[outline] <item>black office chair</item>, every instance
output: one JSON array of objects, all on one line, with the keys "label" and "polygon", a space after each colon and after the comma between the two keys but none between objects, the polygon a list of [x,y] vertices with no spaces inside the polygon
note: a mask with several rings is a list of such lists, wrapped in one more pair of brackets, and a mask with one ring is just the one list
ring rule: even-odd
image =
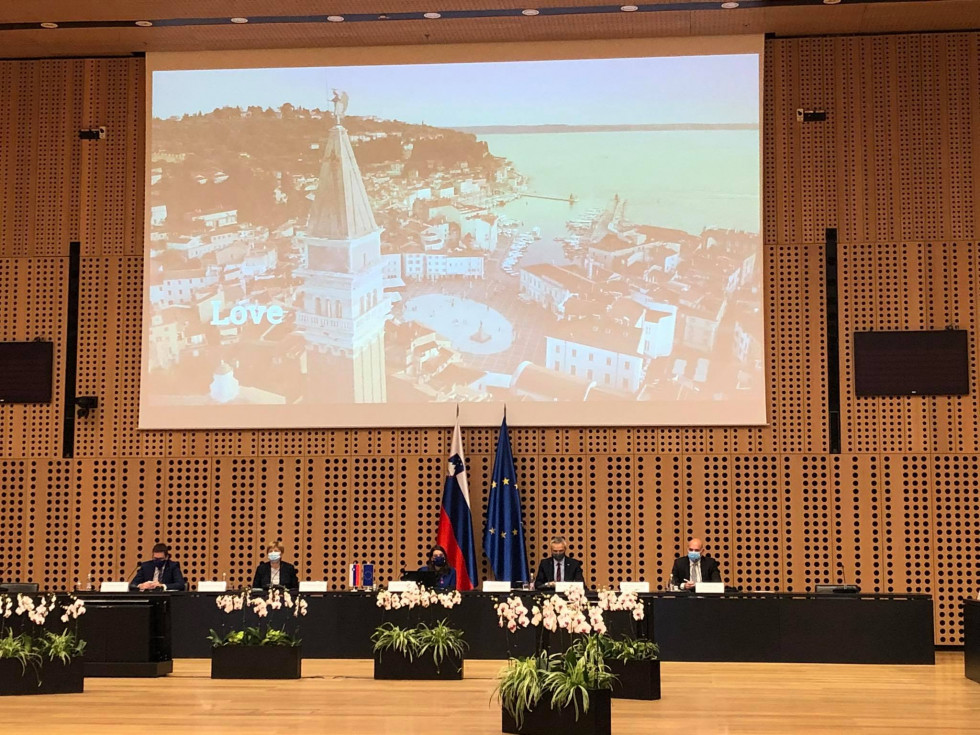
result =
[{"label": "black office chair", "polygon": [[0,582],[0,593],[13,594],[36,594],[38,591],[38,583],[29,583],[10,582],[8,583]]}]

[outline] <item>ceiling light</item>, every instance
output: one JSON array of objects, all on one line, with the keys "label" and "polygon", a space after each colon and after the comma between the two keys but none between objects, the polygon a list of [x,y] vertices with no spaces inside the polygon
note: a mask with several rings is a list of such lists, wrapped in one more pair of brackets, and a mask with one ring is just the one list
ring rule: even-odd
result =
[{"label": "ceiling light", "polygon": [[231,19],[230,17],[230,22],[237,24],[243,24],[248,23],[248,19],[243,17],[232,17]]},{"label": "ceiling light", "polygon": [[327,16],[327,21],[332,22],[341,22],[345,21],[343,16],[335,15],[329,15],[331,16]]},{"label": "ceiling light", "polygon": [[135,21],[135,25],[141,27],[150,27],[154,24],[150,21],[142,20],[138,21]]},{"label": "ceiling light", "polygon": [[53,22],[43,22],[39,24],[42,28],[49,29],[53,29],[58,28],[58,24]]},{"label": "ceiling light", "polygon": [[634,12],[638,10],[638,6],[634,5],[625,5],[620,8],[622,12]]},{"label": "ceiling light", "polygon": [[841,0],[823,0],[823,3],[827,5],[833,5],[840,4]]},{"label": "ceiling light", "polygon": [[739,2],[730,1],[721,3],[721,7],[724,9],[734,9],[739,7]]},{"label": "ceiling light", "polygon": [[524,9],[526,10],[522,10],[522,14],[526,16],[536,16],[538,15],[540,11],[536,9]]},{"label": "ceiling light", "polygon": [[441,14],[437,12],[426,12],[423,17],[427,19],[436,19],[441,18]]}]

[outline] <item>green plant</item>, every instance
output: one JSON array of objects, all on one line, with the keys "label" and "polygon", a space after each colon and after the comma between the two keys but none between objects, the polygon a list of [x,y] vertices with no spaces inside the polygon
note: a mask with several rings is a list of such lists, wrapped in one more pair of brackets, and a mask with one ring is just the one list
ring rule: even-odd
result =
[{"label": "green plant", "polygon": [[546,652],[542,652],[536,656],[509,659],[507,666],[499,674],[494,693],[503,708],[512,715],[519,729],[523,724],[525,714],[538,703],[545,691],[544,682],[551,663]]},{"label": "green plant", "polygon": [[44,637],[39,640],[37,648],[40,655],[52,661],[59,660],[66,665],[74,658],[82,655],[86,642],[78,638],[74,633],[65,630],[61,633],[45,632]]},{"label": "green plant", "polygon": [[373,651],[381,653],[387,650],[394,650],[412,661],[418,651],[419,645],[417,640],[418,628],[402,628],[389,622],[381,625],[373,633],[371,639],[374,644]]},{"label": "green plant", "polygon": [[643,639],[625,638],[618,640],[607,639],[608,643],[604,655],[609,658],[624,662],[657,660],[659,656],[659,646],[651,640]]},{"label": "green plant", "polygon": [[25,673],[28,663],[36,667],[42,660],[41,654],[35,646],[33,638],[27,632],[14,636],[12,630],[8,630],[7,635],[0,638],[0,659],[14,659],[20,662]]},{"label": "green plant", "polygon": [[615,679],[603,660],[601,636],[587,636],[594,641],[587,641],[578,650],[574,644],[563,654],[554,654],[551,658],[550,669],[544,678],[544,689],[551,694],[551,709],[574,706],[576,721],[582,713],[587,713],[590,705],[589,690],[610,689]]},{"label": "green plant", "polygon": [[241,630],[236,630],[223,635],[213,629],[209,631],[208,639],[213,647],[230,646],[281,646],[285,647],[300,646],[301,639],[284,631],[274,628],[269,628],[263,632],[260,627],[248,627]]},{"label": "green plant", "polygon": [[427,624],[420,624],[415,630],[414,643],[416,647],[415,655],[420,657],[431,650],[434,662],[437,669],[446,655],[452,655],[457,658],[461,658],[468,646],[463,639],[461,630],[452,628],[447,625],[447,621],[443,619],[430,628]]},{"label": "green plant", "polygon": [[300,645],[300,639],[282,630],[274,628],[267,629],[261,645],[271,646],[294,647]]}]

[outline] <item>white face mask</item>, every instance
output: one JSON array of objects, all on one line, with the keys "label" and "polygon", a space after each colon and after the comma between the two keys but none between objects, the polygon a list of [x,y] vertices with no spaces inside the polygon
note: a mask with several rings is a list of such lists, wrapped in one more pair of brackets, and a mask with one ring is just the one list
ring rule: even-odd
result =
[{"label": "white face mask", "polygon": [[276,551],[277,552],[270,552],[268,555],[269,560],[272,562],[278,562],[281,558],[281,553]]}]

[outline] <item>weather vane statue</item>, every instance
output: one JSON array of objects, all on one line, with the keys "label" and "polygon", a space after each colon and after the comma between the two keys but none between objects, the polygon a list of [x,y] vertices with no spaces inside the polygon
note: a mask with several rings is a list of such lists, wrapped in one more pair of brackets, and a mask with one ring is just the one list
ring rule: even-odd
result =
[{"label": "weather vane statue", "polygon": [[340,125],[346,113],[349,98],[347,93],[336,89],[332,89],[333,94],[331,101],[334,106],[334,116],[337,124]]}]

